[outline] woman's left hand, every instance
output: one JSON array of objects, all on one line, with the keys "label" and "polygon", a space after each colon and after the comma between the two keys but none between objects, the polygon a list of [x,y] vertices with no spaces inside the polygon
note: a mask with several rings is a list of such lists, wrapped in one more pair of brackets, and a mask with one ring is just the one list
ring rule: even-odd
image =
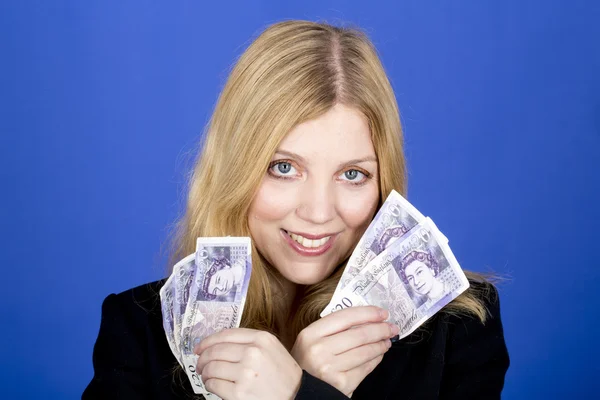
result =
[{"label": "woman's left hand", "polygon": [[197,369],[200,373],[206,389],[226,400],[275,399],[294,399],[299,389],[302,375],[302,370],[290,354],[275,336],[267,332],[257,330],[241,328],[235,328],[221,331],[206,338],[195,347],[194,352],[199,355]]}]

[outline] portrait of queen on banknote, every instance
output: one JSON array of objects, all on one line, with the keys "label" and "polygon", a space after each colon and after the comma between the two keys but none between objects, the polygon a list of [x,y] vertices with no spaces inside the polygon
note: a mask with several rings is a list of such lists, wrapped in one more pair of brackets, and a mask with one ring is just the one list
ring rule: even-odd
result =
[{"label": "portrait of queen on banknote", "polygon": [[415,304],[416,308],[424,305],[429,307],[442,298],[449,291],[445,282],[438,278],[440,275],[440,268],[445,268],[449,265],[442,265],[427,251],[413,250],[398,262],[394,263],[394,268],[405,285],[407,291]]},{"label": "portrait of queen on banknote", "polygon": [[198,295],[198,300],[203,301],[232,302],[241,301],[237,298],[241,295],[242,291],[240,289],[243,285],[246,274],[246,262],[245,258],[238,258],[233,262],[230,253],[231,249],[225,246],[213,247],[207,247],[203,251],[199,251],[197,255],[196,262],[200,265],[206,265],[205,273],[201,280]]}]

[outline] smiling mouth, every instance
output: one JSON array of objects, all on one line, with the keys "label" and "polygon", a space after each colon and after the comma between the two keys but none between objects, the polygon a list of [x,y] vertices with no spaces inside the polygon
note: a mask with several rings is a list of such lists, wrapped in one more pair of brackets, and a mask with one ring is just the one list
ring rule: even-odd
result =
[{"label": "smiling mouth", "polygon": [[332,236],[328,236],[318,239],[309,239],[297,234],[283,230],[289,236],[296,242],[304,247],[309,248],[318,248],[326,244],[330,240]]}]

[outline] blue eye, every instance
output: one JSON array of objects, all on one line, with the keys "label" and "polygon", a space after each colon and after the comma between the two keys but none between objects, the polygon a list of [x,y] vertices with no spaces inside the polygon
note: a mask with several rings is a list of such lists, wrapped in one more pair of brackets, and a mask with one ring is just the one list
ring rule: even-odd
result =
[{"label": "blue eye", "polygon": [[362,182],[366,177],[366,175],[362,172],[358,170],[354,169],[351,169],[346,171],[342,174],[345,179],[343,180],[347,180],[353,182]]},{"label": "blue eye", "polygon": [[287,163],[280,163],[278,164],[277,165],[277,169],[279,173],[285,174],[291,171],[292,167],[291,164]]},{"label": "blue eye", "polygon": [[290,162],[282,161],[281,162],[277,162],[271,165],[270,169],[275,175],[276,176],[289,176],[294,175],[297,173],[295,168],[294,168]]}]

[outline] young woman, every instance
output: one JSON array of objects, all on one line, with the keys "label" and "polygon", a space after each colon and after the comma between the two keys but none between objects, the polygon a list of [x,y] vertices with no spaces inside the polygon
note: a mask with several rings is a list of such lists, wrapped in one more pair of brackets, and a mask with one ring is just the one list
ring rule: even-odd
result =
[{"label": "young woman", "polygon": [[[405,340],[391,343],[399,328],[386,323],[387,311],[372,306],[351,308],[318,318],[332,295],[347,260],[374,215],[392,189],[405,193],[406,179],[401,126],[394,94],[373,45],[361,31],[305,21],[289,21],[271,25],[250,45],[234,67],[216,105],[195,170],[191,178],[187,208],[174,241],[173,262],[195,251],[196,237],[221,236],[251,236],[253,244],[253,268],[241,327],[211,335],[194,348],[199,357],[198,368],[208,389],[224,399],[328,399],[499,398],[509,361],[503,335],[496,290],[477,276],[469,273],[472,287]],[[100,331],[94,350],[95,375],[82,398],[171,399],[193,397],[191,386],[169,349],[163,328],[158,292],[164,280],[106,297],[103,305]]]}]

